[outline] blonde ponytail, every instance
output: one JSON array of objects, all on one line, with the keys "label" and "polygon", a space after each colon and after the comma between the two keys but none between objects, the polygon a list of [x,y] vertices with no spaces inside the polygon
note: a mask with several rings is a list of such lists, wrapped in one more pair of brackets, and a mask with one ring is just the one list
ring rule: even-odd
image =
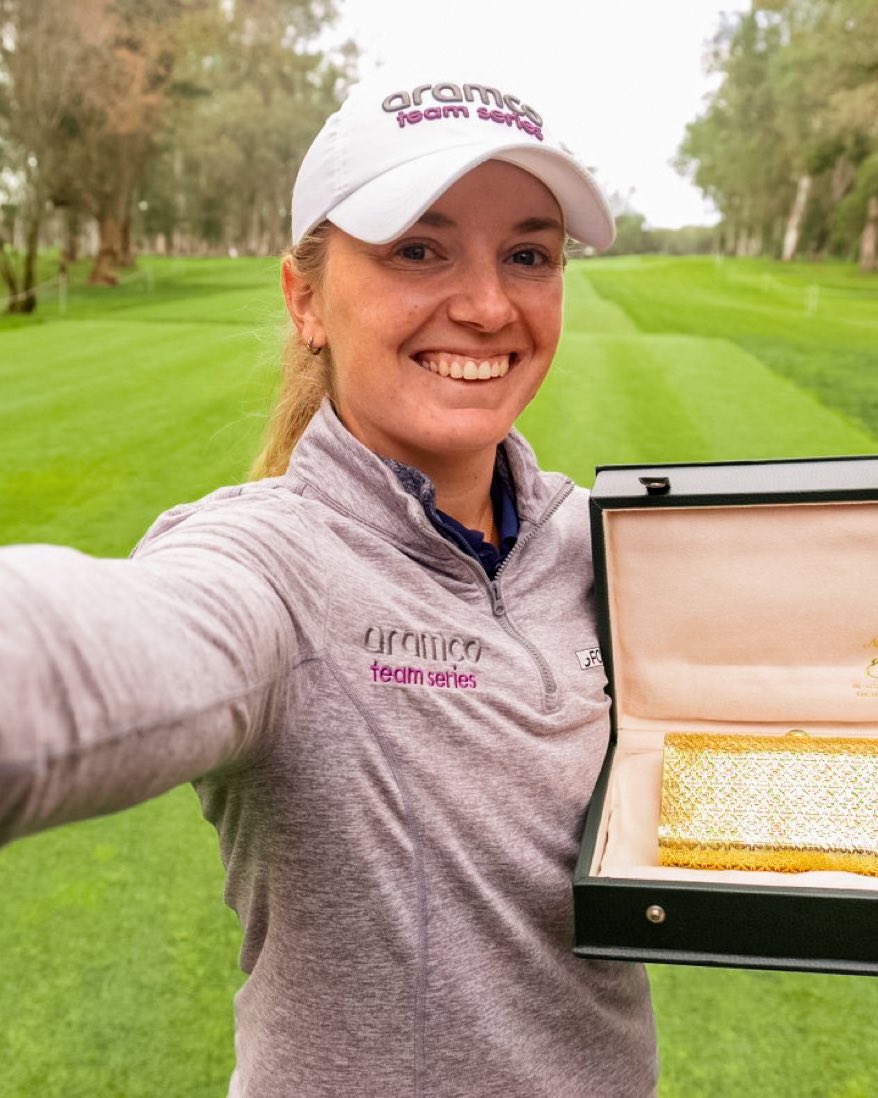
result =
[{"label": "blonde ponytail", "polygon": [[[285,346],[282,357],[282,381],[280,393],[268,421],[261,451],[250,471],[251,479],[282,475],[286,470],[293,450],[326,395],[334,399],[333,365],[330,347],[325,347],[317,354],[311,353],[298,332],[294,331]],[[329,222],[322,222],[290,252],[296,271],[303,275],[316,287],[324,275]]]}]

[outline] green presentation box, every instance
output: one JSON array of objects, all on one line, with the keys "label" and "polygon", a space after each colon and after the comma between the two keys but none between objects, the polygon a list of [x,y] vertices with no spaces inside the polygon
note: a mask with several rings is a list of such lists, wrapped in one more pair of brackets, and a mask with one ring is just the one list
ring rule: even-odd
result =
[{"label": "green presentation box", "polygon": [[[790,871],[662,865],[659,856],[664,737],[671,732],[773,736],[789,735],[878,741],[878,456],[802,460],[599,468],[591,499],[596,606],[612,719],[610,748],[587,812],[574,882],[575,953],[590,958],[878,975],[878,875],[824,867]],[[869,809],[857,832],[859,846],[878,855],[878,814]],[[856,804],[875,805],[874,783],[855,797]],[[843,825],[836,844],[851,839]]]}]

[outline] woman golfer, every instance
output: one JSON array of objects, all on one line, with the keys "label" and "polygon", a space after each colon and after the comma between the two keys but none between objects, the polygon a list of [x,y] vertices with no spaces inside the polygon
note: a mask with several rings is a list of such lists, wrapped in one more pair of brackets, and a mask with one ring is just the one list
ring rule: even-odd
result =
[{"label": "woman golfer", "polygon": [[516,89],[445,71],[406,84],[362,83],[327,122],[304,159],[293,196],[293,252],[283,263],[283,290],[296,332],[257,479],[163,514],[128,561],[99,560],[56,547],[11,548],[0,553],[0,837],[6,840],[84,816],[112,812],[192,780],[221,841],[229,902],[242,921],[245,984],[238,996],[234,1098],[642,1098],[655,1092],[655,1036],[644,971],[637,965],[579,960],[572,953],[571,877],[583,814],[606,750],[609,708],[599,667],[582,668],[575,653],[595,647],[586,494],[560,474],[542,472],[513,423],[547,376],[561,328],[565,236],[602,248],[613,239],[612,217],[594,182]]}]

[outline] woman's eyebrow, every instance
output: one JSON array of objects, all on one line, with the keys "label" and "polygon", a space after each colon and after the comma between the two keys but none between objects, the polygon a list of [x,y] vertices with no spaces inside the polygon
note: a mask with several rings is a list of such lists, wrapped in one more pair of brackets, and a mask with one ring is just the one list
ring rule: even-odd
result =
[{"label": "woman's eyebrow", "polygon": [[414,224],[425,225],[432,227],[454,227],[456,223],[449,217],[437,211],[427,211],[419,217]]},{"label": "woman's eyebrow", "polygon": [[561,222],[554,218],[533,217],[525,219],[514,226],[515,231],[525,233],[539,232],[546,230],[554,230],[564,235],[564,228]]},{"label": "woman's eyebrow", "polygon": [[[550,217],[533,217],[524,219],[513,226],[514,231],[525,233],[538,232],[548,230],[554,230],[563,235],[564,227],[558,219]],[[455,227],[455,222],[449,216],[437,211],[427,211],[417,219],[415,224],[441,228]]]}]

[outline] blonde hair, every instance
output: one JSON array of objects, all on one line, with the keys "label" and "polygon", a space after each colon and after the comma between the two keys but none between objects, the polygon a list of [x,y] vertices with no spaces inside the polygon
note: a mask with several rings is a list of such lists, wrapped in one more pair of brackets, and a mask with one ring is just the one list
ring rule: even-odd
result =
[{"label": "blonde hair", "polygon": [[[330,347],[325,347],[317,354],[310,352],[299,331],[293,330],[285,346],[281,361],[282,378],[280,391],[267,423],[262,448],[250,471],[250,479],[281,475],[286,471],[292,452],[326,395],[334,400],[334,371]],[[326,246],[330,225],[325,221],[308,234],[288,253],[297,273],[305,277],[313,287],[319,286],[325,271]]]}]

